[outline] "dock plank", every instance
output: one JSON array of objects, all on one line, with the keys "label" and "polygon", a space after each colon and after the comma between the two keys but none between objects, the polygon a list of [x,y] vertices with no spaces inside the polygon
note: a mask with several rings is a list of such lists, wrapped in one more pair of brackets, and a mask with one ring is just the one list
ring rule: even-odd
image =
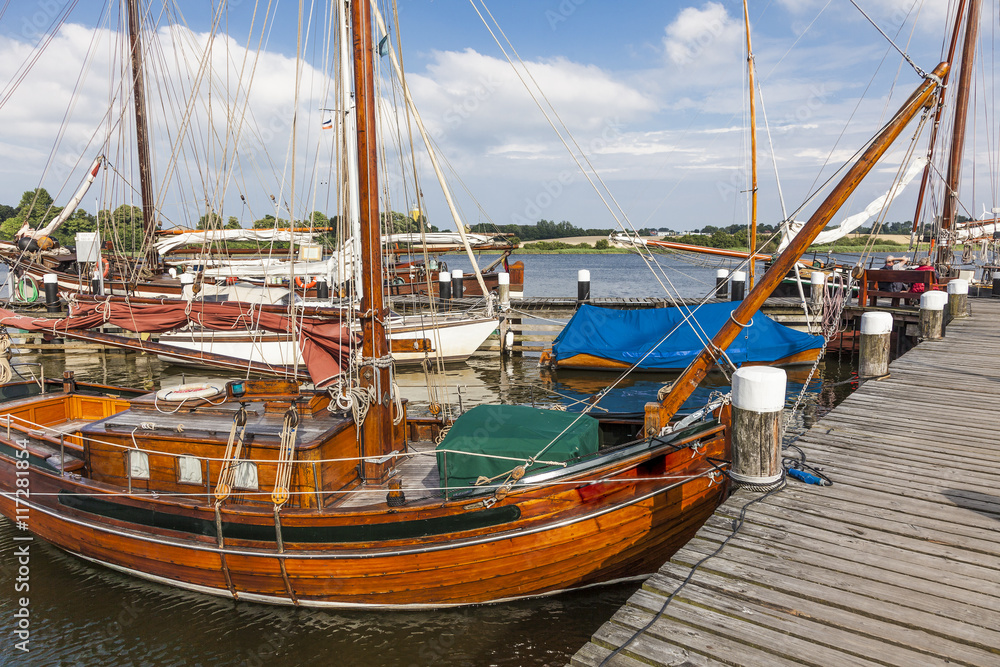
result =
[{"label": "dock plank", "polygon": [[[1000,340],[993,324],[1000,318],[1000,300],[971,299],[973,316],[949,323],[944,340],[923,342],[892,363],[887,379],[865,382],[839,406],[823,416],[796,442],[808,459],[834,481],[834,487],[814,487],[790,481],[785,488],[765,497],[741,490],[720,506],[698,534],[652,577],[573,659],[573,665],[599,665],[617,646],[627,646],[610,664],[699,664],[706,658],[733,665],[817,664],[944,665],[1000,665],[1000,423],[993,408],[1000,393]],[[753,499],[740,531],[731,535],[745,503]],[[661,615],[666,598],[677,593]],[[729,537],[720,553],[709,557]]]}]

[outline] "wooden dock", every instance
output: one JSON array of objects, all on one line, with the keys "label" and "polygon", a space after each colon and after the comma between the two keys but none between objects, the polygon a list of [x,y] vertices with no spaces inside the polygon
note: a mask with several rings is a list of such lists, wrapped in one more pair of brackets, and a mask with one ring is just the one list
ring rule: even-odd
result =
[{"label": "wooden dock", "polygon": [[[888,379],[867,382],[817,423],[795,444],[835,482],[830,488],[793,481],[767,497],[741,490],[724,503],[694,539],[649,579],[570,661],[573,666],[598,666],[625,643],[625,648],[604,664],[620,666],[677,665],[1000,665],[1000,419],[996,416],[1000,397],[1000,300],[971,299],[973,317],[948,324],[945,340],[922,343],[892,363]],[[732,536],[720,552],[692,569]],[[743,527],[732,534],[745,507]]]}]

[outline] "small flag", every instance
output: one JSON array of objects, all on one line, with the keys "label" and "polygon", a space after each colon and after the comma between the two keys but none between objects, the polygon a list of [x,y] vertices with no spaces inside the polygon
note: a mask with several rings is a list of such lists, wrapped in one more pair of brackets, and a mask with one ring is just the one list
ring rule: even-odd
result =
[{"label": "small flag", "polygon": [[332,117],[331,119],[325,120],[322,125],[322,129],[325,130],[333,129],[333,122]]},{"label": "small flag", "polygon": [[389,52],[388,35],[387,35],[381,39],[378,45],[378,52],[380,56],[386,56]]}]

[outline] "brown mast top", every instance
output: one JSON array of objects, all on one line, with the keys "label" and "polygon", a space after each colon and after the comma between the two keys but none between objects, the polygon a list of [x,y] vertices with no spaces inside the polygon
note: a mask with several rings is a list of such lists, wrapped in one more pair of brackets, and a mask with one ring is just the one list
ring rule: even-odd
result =
[{"label": "brown mast top", "polygon": [[[393,443],[391,419],[389,413],[390,381],[388,368],[378,366],[389,356],[384,323],[386,316],[382,286],[383,267],[381,249],[376,155],[377,150],[373,72],[373,48],[370,0],[352,0],[350,4],[353,30],[354,75],[359,173],[358,185],[359,189],[363,294],[361,302],[362,333],[363,337],[362,352],[366,362],[360,365],[361,387],[374,388],[375,396],[363,424],[362,437],[362,452],[365,457],[385,456],[391,452]],[[388,465],[365,461],[363,465],[363,476],[365,480],[380,481],[388,472]]]},{"label": "brown mast top", "polygon": [[[976,43],[978,32],[981,4],[980,0],[970,0],[968,9],[955,105],[951,148],[946,179],[946,189],[941,224],[942,238],[948,239],[950,230],[954,228],[957,210],[958,194],[961,166],[964,149],[966,120],[969,106],[969,91],[971,84]],[[937,264],[942,266],[948,262],[951,243],[947,241],[938,245]]]},{"label": "brown mast top", "polygon": [[730,344],[796,262],[908,123],[920,110],[930,104],[941,79],[949,69],[948,62],[942,62],[909,98],[891,120],[872,141],[869,147],[832,191],[791,242],[785,251],[774,259],[770,268],[735,310],[727,322],[673,384],[673,388],[659,404],[651,403],[646,406],[646,431],[655,433],[666,424],[698,386],[721,354]]},{"label": "brown mast top", "polygon": [[[927,186],[932,168],[931,161],[936,143],[939,130],[940,122],[944,107],[944,97],[942,94],[938,100],[935,111],[934,120],[929,141],[928,158],[922,174],[914,216],[911,234],[917,234]],[[962,23],[966,0],[959,0],[956,16],[947,58],[947,62],[953,62]],[[942,87],[946,90],[951,71],[942,78]]]},{"label": "brown mast top", "polygon": [[134,112],[135,116],[143,216],[143,251],[145,255],[147,268],[154,271],[158,263],[158,257],[153,245],[154,237],[157,226],[150,159],[146,106],[145,104],[140,17],[137,0],[129,0],[127,4],[128,23],[130,36],[131,67],[133,83]]}]

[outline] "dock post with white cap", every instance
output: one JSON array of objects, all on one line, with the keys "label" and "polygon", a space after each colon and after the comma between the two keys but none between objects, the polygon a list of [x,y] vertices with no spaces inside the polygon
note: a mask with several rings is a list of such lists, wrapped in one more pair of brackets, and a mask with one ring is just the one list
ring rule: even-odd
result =
[{"label": "dock post with white cap", "polygon": [[48,313],[57,313],[60,309],[60,300],[58,292],[58,275],[46,272],[43,277],[45,299],[46,309]]},{"label": "dock post with white cap", "polygon": [[948,295],[941,291],[928,291],[921,294],[919,314],[920,324],[920,337],[925,340],[935,340],[943,338],[945,334],[944,309],[948,301]]},{"label": "dock post with white cap", "polygon": [[732,284],[731,291],[731,301],[742,301],[745,295],[746,277],[746,273],[742,271],[733,272],[731,280]]},{"label": "dock post with white cap", "polygon": [[439,288],[439,298],[443,301],[448,301],[451,297],[451,275],[447,271],[443,271],[438,274]]},{"label": "dock post with white cap", "polygon": [[510,307],[510,277],[509,273],[503,272],[497,273],[498,285],[497,292],[499,307],[502,311],[508,310]]},{"label": "dock post with white cap", "polygon": [[967,317],[969,284],[965,279],[954,279],[947,284],[948,304],[946,320],[946,324],[954,319]]},{"label": "dock post with white cap", "polygon": [[577,307],[584,303],[588,303],[591,298],[591,278],[589,270],[583,269],[578,271],[578,288]]},{"label": "dock post with white cap", "polygon": [[864,312],[861,319],[859,354],[859,378],[864,379],[871,379],[884,377],[888,375],[891,333],[893,324],[893,318],[891,314],[886,312]]},{"label": "dock post with white cap", "polygon": [[786,386],[786,373],[781,369],[764,366],[741,367],[732,376],[732,439],[733,461],[730,475],[735,484],[757,490],[768,490],[779,485],[783,477],[780,452],[781,448],[782,421]]},{"label": "dock post with white cap", "polygon": [[729,271],[726,269],[716,269],[716,288],[715,297],[721,299],[726,299],[728,296],[728,285]]},{"label": "dock post with white cap", "polygon": [[820,271],[815,270],[811,272],[810,281],[810,298],[812,306],[817,309],[821,307],[823,303],[826,281],[826,275]]},{"label": "dock post with white cap", "polygon": [[464,297],[464,272],[460,269],[454,269],[452,272],[452,297],[458,299]]}]

